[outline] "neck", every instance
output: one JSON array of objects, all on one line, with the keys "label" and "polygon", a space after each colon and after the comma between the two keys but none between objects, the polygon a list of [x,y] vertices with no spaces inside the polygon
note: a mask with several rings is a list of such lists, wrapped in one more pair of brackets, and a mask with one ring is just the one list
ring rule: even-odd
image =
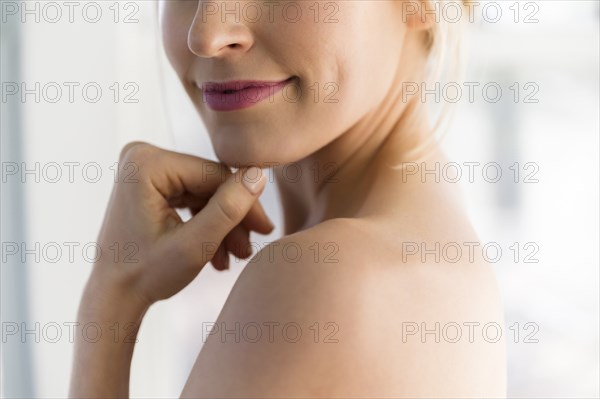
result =
[{"label": "neck", "polygon": [[[290,234],[311,227],[328,219],[355,216],[359,213],[361,206],[372,193],[370,187],[381,169],[401,162],[409,151],[425,140],[429,131],[428,115],[419,95],[413,96],[407,101],[403,97],[402,83],[409,77],[416,83],[425,64],[408,60],[401,63],[393,84],[383,100],[352,127],[321,149],[291,165],[274,167],[274,171],[281,198],[285,223],[284,234]],[[419,43],[413,40],[405,42],[404,54],[414,54],[420,52]]]},{"label": "neck", "polygon": [[409,151],[425,139],[429,128],[425,112],[418,116],[417,107],[424,106],[415,96],[415,101],[402,104],[398,96],[388,100],[331,143],[316,152],[292,165],[278,167],[274,170],[281,198],[285,223],[284,234],[290,234],[311,227],[328,219],[355,216],[371,193],[369,189],[375,177],[381,169],[401,162]]}]

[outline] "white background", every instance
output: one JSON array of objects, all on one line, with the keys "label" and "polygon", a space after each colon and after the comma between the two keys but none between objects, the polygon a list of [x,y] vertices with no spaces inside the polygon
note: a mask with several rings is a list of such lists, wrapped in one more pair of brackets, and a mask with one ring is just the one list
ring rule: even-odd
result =
[{"label": "white background", "polygon": [[[487,102],[477,90],[475,102],[462,101],[444,143],[452,160],[459,162],[499,162],[507,174],[507,165],[535,163],[537,183],[511,182],[488,183],[478,174],[474,183],[460,179],[468,209],[483,242],[499,242],[505,252],[495,266],[506,306],[506,334],[513,323],[535,323],[537,343],[511,342],[514,337],[509,334],[509,396],[514,397],[598,397],[598,320],[599,282],[598,265],[599,7],[595,1],[536,1],[538,23],[524,24],[525,2],[520,2],[520,23],[514,23],[510,2],[502,2],[503,18],[494,24],[479,16],[469,28],[470,55],[465,81],[498,82],[505,90],[499,103]],[[144,140],[164,147],[215,159],[204,129],[164,59],[160,46],[154,1],[138,2],[137,23],[122,23],[127,10],[121,2],[121,22],[115,23],[108,2],[102,2],[103,17],[99,23],[88,23],[76,12],[75,23],[36,21],[30,15],[25,23],[14,23],[20,31],[20,58],[8,59],[3,49],[2,66],[13,65],[20,71],[19,81],[31,87],[37,82],[98,82],[104,91],[100,102],[92,104],[83,100],[79,89],[73,102],[35,102],[31,94],[21,106],[21,123],[18,129],[2,127],[3,147],[8,137],[21,138],[22,160],[31,168],[34,163],[97,162],[104,174],[98,183],[87,183],[77,168],[73,184],[64,176],[59,183],[35,182],[31,174],[21,186],[23,202],[2,205],[3,242],[24,240],[28,245],[71,242],[86,243],[96,240],[112,185],[110,165],[116,161],[119,150],[129,140]],[[42,331],[44,326],[74,322],[79,298],[91,266],[76,249],[76,262],[69,263],[65,253],[57,264],[28,257],[25,263],[13,257],[2,264],[2,332],[12,323],[41,331],[24,336],[2,336],[3,396],[63,397],[67,395],[72,352],[66,326],[58,343],[49,342],[50,330]],[[133,360],[131,394],[138,397],[177,397],[202,344],[203,323],[214,321],[243,265],[235,262],[229,272],[218,273],[208,266],[181,294],[152,308],[145,320]],[[253,237],[258,242],[272,241],[280,236],[281,217],[275,188],[271,183],[261,201],[278,228],[270,237]],[[137,103],[114,102],[109,87],[115,82],[134,82],[139,88]],[[536,103],[514,102],[508,86],[516,82],[537,84]],[[536,263],[523,263],[524,243],[537,244]],[[4,148],[2,162],[20,162],[19,152],[7,152]],[[508,247],[517,241],[521,247],[521,259],[516,263]],[[7,114],[9,102],[2,100],[2,118],[16,117]],[[4,69],[1,81],[15,81]],[[23,372],[15,373],[16,363],[24,364]],[[3,23],[3,45],[9,40]],[[23,286],[14,275],[25,277]],[[3,183],[3,197],[10,186]],[[32,358],[19,357],[28,352]]]}]

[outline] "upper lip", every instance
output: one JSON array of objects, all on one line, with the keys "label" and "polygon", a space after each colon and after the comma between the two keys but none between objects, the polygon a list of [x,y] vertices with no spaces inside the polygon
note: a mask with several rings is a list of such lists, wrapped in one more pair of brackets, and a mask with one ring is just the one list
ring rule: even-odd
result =
[{"label": "upper lip", "polygon": [[275,81],[253,80],[235,80],[223,82],[205,82],[199,85],[200,89],[206,93],[215,92],[233,91],[237,91],[252,87],[270,87],[278,85],[293,78],[283,79],[285,80]]}]

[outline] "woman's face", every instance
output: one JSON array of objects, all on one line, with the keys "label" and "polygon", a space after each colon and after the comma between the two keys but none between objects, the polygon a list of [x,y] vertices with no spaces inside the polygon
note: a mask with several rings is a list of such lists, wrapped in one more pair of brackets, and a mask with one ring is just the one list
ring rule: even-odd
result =
[{"label": "woman's face", "polygon": [[[315,152],[334,140],[378,106],[395,83],[406,27],[403,23],[399,1],[223,1],[168,0],[163,4],[162,25],[166,53],[206,126],[219,160],[231,166],[260,165],[265,167],[297,161]],[[263,81],[241,91],[231,91],[248,86],[239,81]],[[221,85],[233,81],[232,87]],[[255,101],[262,95],[267,97],[261,101]]]}]

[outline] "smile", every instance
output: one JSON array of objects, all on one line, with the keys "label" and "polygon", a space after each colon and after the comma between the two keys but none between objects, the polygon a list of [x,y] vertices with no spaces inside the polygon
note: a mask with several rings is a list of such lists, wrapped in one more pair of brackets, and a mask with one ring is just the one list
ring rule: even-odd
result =
[{"label": "smile", "polygon": [[221,112],[235,111],[251,107],[268,98],[272,99],[274,95],[295,79],[295,76],[285,80],[276,82],[270,81],[234,81],[218,83],[209,82],[203,84],[199,87],[203,93],[203,99],[210,109]]}]

